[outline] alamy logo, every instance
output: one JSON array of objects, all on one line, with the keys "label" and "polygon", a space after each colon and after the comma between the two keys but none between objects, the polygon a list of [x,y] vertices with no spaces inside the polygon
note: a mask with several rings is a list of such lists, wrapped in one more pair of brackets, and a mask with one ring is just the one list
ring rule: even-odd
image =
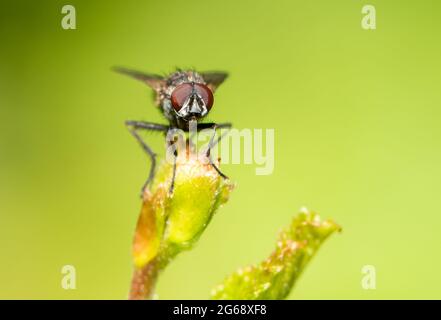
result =
[{"label": "alamy logo", "polygon": [[76,270],[74,266],[70,265],[64,265],[61,270],[61,272],[63,276],[61,282],[61,287],[66,290],[72,290],[76,289]]},{"label": "alamy logo", "polygon": [[[199,150],[199,160],[204,163],[216,158],[220,158],[222,164],[240,164],[255,165],[255,171],[256,175],[269,175],[273,173],[274,167],[274,129],[222,129],[217,132],[212,129],[197,130],[197,121],[192,121],[189,127],[189,135],[191,143],[195,150]],[[170,163],[177,161],[176,155],[183,152],[179,150],[185,150],[187,141],[185,131],[178,129],[173,129],[168,131],[166,142],[166,160]]]},{"label": "alamy logo", "polygon": [[366,30],[375,30],[376,28],[376,10],[374,6],[372,5],[364,5],[362,8],[361,12],[363,15],[361,22],[361,27]]},{"label": "alamy logo", "polygon": [[362,267],[361,272],[362,274],[361,287],[366,290],[372,290],[376,289],[376,268],[372,265],[366,265]]},{"label": "alamy logo", "polygon": [[76,29],[76,11],[74,6],[70,5],[64,5],[61,10],[61,13],[66,15],[61,19],[61,24],[62,28],[66,30],[71,29]]}]

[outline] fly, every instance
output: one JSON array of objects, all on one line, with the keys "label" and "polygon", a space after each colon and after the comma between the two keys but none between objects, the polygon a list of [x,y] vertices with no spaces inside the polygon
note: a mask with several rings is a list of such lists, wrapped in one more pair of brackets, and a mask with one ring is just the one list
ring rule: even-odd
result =
[{"label": "fly", "polygon": [[[189,132],[191,121],[196,121],[197,125],[197,130],[210,129],[216,130],[222,128],[231,128],[231,123],[199,123],[212,109],[214,101],[214,93],[220,84],[227,78],[228,74],[224,72],[198,72],[191,70],[184,71],[179,70],[165,77],[159,75],[140,72],[116,66],[115,71],[129,76],[143,82],[153,89],[155,94],[155,103],[169,123],[168,125],[142,121],[127,120],[125,123],[128,129],[151,159],[151,166],[149,175],[141,190],[141,195],[143,195],[145,190],[154,178],[156,163],[156,154],[141,137],[138,132],[141,130],[156,131],[162,132],[166,135],[170,130],[179,129]],[[210,150],[220,141],[222,135],[215,142],[212,137],[209,143],[206,153],[210,164],[223,178],[228,179],[213,162],[210,156]],[[174,153],[173,174],[169,192],[173,192],[176,169],[176,160],[177,154]]]}]

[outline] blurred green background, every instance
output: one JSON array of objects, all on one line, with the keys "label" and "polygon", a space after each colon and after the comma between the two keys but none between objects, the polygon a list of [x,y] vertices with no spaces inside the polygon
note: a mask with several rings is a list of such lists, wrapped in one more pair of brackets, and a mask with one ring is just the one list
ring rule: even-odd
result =
[{"label": "blurred green background", "polygon": [[[175,67],[226,70],[232,75],[217,93],[210,120],[232,121],[237,128],[275,128],[275,170],[271,176],[255,176],[253,165],[226,165],[222,170],[238,183],[229,203],[217,213],[196,248],[179,256],[162,275],[157,289],[160,299],[208,298],[211,288],[238,267],[266,258],[274,246],[276,234],[303,205],[342,224],[344,232],[329,239],[307,269],[290,296],[294,299],[329,298],[441,298],[440,214],[441,166],[441,89],[440,1],[296,1],[292,0],[216,1],[16,1],[0,3],[0,298],[126,299],[132,271],[130,245],[140,206],[138,191],[148,173],[148,160],[124,126],[124,119],[163,121],[151,102],[151,91],[141,83],[111,72],[110,66],[121,65],[155,73],[172,72]],[[369,31],[361,29],[361,7],[367,3],[377,6],[377,30]],[[62,5],[73,4],[77,11],[77,30],[64,30],[60,27]],[[61,268],[68,263],[77,269],[77,289],[68,291],[61,289]],[[375,265],[377,272],[377,290],[362,290],[362,266]],[[146,137],[158,151],[163,147],[162,135],[150,134]]]}]

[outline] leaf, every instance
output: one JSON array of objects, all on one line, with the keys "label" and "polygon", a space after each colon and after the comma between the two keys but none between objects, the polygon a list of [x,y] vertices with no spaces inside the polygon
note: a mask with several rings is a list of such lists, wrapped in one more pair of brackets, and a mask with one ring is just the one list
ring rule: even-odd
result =
[{"label": "leaf", "polygon": [[299,276],[321,245],[330,235],[336,231],[340,231],[340,227],[331,220],[322,221],[316,213],[310,212],[305,210],[292,220],[291,225],[279,235],[275,251],[264,261],[257,265],[240,269],[225,279],[223,283],[215,288],[212,293],[212,299],[235,299],[239,300],[244,299],[254,300],[265,299],[283,299],[287,297]]}]

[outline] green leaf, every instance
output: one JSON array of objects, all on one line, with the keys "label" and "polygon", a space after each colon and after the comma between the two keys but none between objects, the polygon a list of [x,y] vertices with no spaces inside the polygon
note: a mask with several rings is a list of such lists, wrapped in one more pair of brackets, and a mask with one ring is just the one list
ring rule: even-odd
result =
[{"label": "green leaf", "polygon": [[290,226],[280,234],[275,251],[264,261],[257,265],[240,269],[225,279],[223,283],[215,288],[212,293],[212,299],[247,299],[251,300],[268,299],[283,299],[287,297],[299,276],[324,241],[333,233],[341,228],[331,220],[322,221],[319,216],[315,213],[304,210],[298,216],[294,218]]}]

